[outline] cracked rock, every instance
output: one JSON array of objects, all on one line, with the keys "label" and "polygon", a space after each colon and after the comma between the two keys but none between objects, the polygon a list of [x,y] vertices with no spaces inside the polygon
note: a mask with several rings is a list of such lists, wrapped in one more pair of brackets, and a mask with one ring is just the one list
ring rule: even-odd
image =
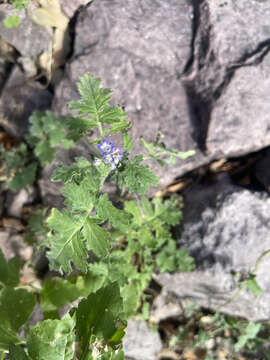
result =
[{"label": "cracked rock", "polygon": [[238,65],[239,61],[241,64],[246,58],[254,53],[262,43],[267,42],[270,44],[270,26],[269,22],[270,12],[270,6],[269,1],[253,0],[243,0],[239,1],[231,0],[207,0],[210,15],[209,20],[211,24],[211,47],[220,64],[227,67],[233,65]]},{"label": "cracked rock", "polygon": [[231,81],[215,104],[211,116],[207,139],[207,148],[209,152],[217,157],[228,157],[244,155],[261,149],[270,145],[270,117],[269,119],[270,107],[269,99],[270,83],[269,75],[270,67],[270,53],[264,57],[262,62],[256,66],[248,66],[237,69]]},{"label": "cracked rock", "polygon": [[[0,4],[0,38],[4,40],[11,45],[15,47],[18,52],[23,56],[29,57],[36,58],[44,51],[48,51],[51,40],[51,35],[45,27],[39,26],[33,22],[25,9],[19,12],[14,9],[12,5],[6,4]],[[3,19],[15,14],[20,17],[20,24],[18,28],[6,28],[3,23]]]},{"label": "cracked rock", "polygon": [[142,1],[126,0],[111,1],[107,0],[101,0],[92,2],[89,7],[80,12],[77,20],[74,56],[70,63],[66,68],[66,75],[56,90],[54,105],[55,112],[62,114],[68,114],[67,102],[78,98],[75,84],[79,76],[89,72],[101,78],[105,87],[111,87],[114,91],[113,102],[125,107],[128,117],[132,124],[131,133],[137,145],[134,150],[134,154],[144,152],[139,138],[142,134],[148,142],[154,142],[159,129],[165,136],[164,141],[168,148],[175,148],[182,151],[191,150],[197,150],[196,157],[185,160],[177,160],[176,165],[163,168],[156,164],[153,170],[162,176],[160,187],[167,185],[177,176],[206,161],[198,148],[195,137],[196,129],[194,125],[193,113],[188,100],[185,89],[179,77],[183,73],[191,55],[193,31],[193,9],[189,0],[175,0],[168,2],[146,0]]},{"label": "cracked rock", "polygon": [[33,82],[28,82],[24,75],[18,67],[14,67],[10,76],[2,92],[0,102],[0,123],[7,132],[17,138],[21,138],[27,129],[28,119],[34,110],[47,110],[50,106],[52,97],[51,93],[47,90],[39,88],[38,85]]},{"label": "cracked rock", "polygon": [[185,208],[182,233],[178,237],[179,244],[189,249],[190,253],[196,260],[197,270],[190,273],[163,274],[159,276],[159,281],[166,290],[178,296],[180,300],[188,298],[195,301],[201,306],[225,312],[235,316],[241,316],[253,321],[270,320],[270,280],[268,275],[270,270],[270,256],[265,256],[259,265],[256,279],[263,291],[262,295],[255,297],[251,292],[245,291],[236,299],[225,307],[221,306],[237,292],[238,288],[234,284],[232,273],[238,273],[244,276],[255,267],[256,262],[260,255],[270,248],[269,243],[270,222],[269,224],[270,200],[268,194],[261,192],[252,192],[229,184],[227,180],[222,177],[216,183],[207,185],[198,185],[186,194]]}]

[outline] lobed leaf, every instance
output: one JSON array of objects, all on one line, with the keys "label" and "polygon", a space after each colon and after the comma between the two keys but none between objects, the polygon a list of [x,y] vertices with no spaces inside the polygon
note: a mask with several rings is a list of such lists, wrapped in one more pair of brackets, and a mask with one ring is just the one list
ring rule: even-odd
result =
[{"label": "lobed leaf", "polygon": [[74,344],[75,340],[75,336],[74,332],[75,322],[70,316],[66,316],[66,317],[60,320],[47,320],[40,322],[35,326],[29,329],[29,333],[27,337],[27,343],[29,356],[34,360],[69,360],[73,359],[75,347]]},{"label": "lobed leaf", "polygon": [[135,192],[139,194],[147,193],[150,185],[158,185],[159,179],[154,173],[150,171],[149,166],[141,165],[141,163],[143,160],[143,155],[138,155],[129,161],[123,171],[119,172],[119,186],[122,187],[126,186],[130,192]]}]

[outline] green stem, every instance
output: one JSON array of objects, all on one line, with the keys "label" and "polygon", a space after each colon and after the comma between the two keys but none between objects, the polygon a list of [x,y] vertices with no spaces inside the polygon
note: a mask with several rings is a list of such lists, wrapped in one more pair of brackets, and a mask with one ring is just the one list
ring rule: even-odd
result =
[{"label": "green stem", "polygon": [[104,134],[101,122],[98,122],[98,127],[100,134],[100,135],[103,139],[104,135]]}]

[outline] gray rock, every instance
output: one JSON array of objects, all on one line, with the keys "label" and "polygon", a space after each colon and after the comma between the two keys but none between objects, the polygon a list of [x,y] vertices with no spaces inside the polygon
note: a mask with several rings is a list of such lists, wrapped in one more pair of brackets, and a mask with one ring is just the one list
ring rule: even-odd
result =
[{"label": "gray rock", "polygon": [[[45,27],[41,27],[34,23],[31,19],[24,8],[19,12],[14,9],[11,5],[7,4],[0,4],[0,38],[4,40],[8,43],[15,47],[18,52],[23,56],[36,58],[44,51],[48,51],[51,40],[51,36]],[[14,14],[18,15],[21,21],[18,28],[6,28],[3,23],[4,19]]]},{"label": "gray rock", "polygon": [[147,325],[145,321],[140,321],[130,320],[126,329],[126,335],[123,340],[123,348],[125,356],[125,359],[136,360],[157,360],[158,354],[162,349],[162,345],[161,340],[158,333],[150,330]]},{"label": "gray rock", "polygon": [[6,259],[10,259],[14,257],[18,257],[25,262],[26,261],[30,260],[31,257],[33,253],[33,249],[31,246],[27,246],[23,239],[23,236],[12,231],[0,231],[0,247]]},{"label": "gray rock", "polygon": [[264,46],[269,45],[270,31],[270,27],[268,19],[270,15],[270,6],[268,1],[254,0],[243,0],[239,1],[231,0],[207,0],[209,11],[209,21],[211,24],[211,43],[210,47],[221,66],[227,66],[238,65],[244,62],[246,58],[252,56],[257,49]]},{"label": "gray rock", "polygon": [[162,289],[161,293],[155,298],[153,303],[151,307],[150,316],[150,321],[153,323],[157,324],[161,321],[172,318],[176,318],[183,314],[183,309],[180,305],[178,300],[164,289]]},{"label": "gray rock", "polygon": [[32,203],[34,201],[36,194],[35,189],[31,186],[26,190],[27,189],[22,189],[18,192],[17,193],[9,192],[8,193],[6,197],[6,201],[5,208],[6,206],[7,215],[13,217],[21,218],[23,214],[23,209],[24,205]]},{"label": "gray rock", "polygon": [[82,6],[86,5],[92,1],[93,0],[72,0],[74,1],[59,0],[59,2],[61,6],[61,8],[64,14],[70,18],[72,18],[76,11]]},{"label": "gray rock", "polygon": [[229,157],[242,155],[262,149],[270,145],[270,120],[268,115],[270,111],[270,105],[268,99],[268,94],[270,90],[270,82],[268,74],[270,70],[270,54],[267,54],[261,63],[255,66],[243,67],[236,71],[231,81],[222,94],[214,106],[211,117],[207,140],[207,148],[209,152],[217,157]]},{"label": "gray rock", "polygon": [[186,203],[183,230],[179,240],[179,244],[188,248],[196,260],[198,266],[196,271],[188,274],[183,273],[159,275],[159,280],[166,290],[174,293],[181,299],[190,298],[196,301],[199,305],[223,311],[238,316],[242,316],[252,321],[270,319],[270,279],[268,275],[270,268],[270,256],[265,256],[259,266],[257,273],[257,280],[264,293],[258,297],[245,290],[236,300],[224,307],[221,306],[231,298],[238,288],[234,285],[232,273],[237,272],[245,274],[254,269],[257,260],[262,253],[270,248],[268,239],[270,227],[269,217],[270,205],[270,198],[266,193],[252,192],[230,185],[223,179],[216,183],[193,188],[191,192],[186,195]]},{"label": "gray rock", "polygon": [[34,110],[46,110],[50,107],[52,96],[49,91],[41,88],[36,83],[27,81],[23,74],[18,67],[14,67],[12,72],[2,92],[0,102],[0,123],[6,131],[15,137],[22,137],[27,128],[28,120],[29,117]]},{"label": "gray rock", "polygon": [[165,142],[168,148],[176,148],[183,151],[193,149],[197,151],[197,156],[191,159],[178,161],[175,167],[162,168],[158,165],[154,165],[154,170],[162,177],[160,186],[164,187],[177,176],[205,162],[205,158],[198,148],[196,140],[196,128],[193,122],[193,114],[185,90],[184,86],[179,77],[183,72],[191,54],[193,9],[189,0],[164,2],[159,0],[154,2],[149,0],[145,1],[121,0],[113,1],[102,0],[91,3],[89,7],[80,13],[77,19],[74,57],[66,69],[65,77],[56,90],[53,107],[56,113],[68,114],[67,102],[79,98],[75,86],[78,77],[88,72],[102,78],[104,86],[109,87],[115,90],[113,101],[125,107],[128,117],[132,124],[131,134],[137,143],[133,154],[144,152],[138,136],[143,135],[147,141],[154,141],[159,129],[165,136]]}]

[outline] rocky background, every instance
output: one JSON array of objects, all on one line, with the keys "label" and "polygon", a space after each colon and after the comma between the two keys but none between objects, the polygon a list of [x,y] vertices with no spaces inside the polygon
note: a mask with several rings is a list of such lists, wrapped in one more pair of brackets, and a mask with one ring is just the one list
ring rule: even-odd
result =
[{"label": "rocky background", "polygon": [[[20,140],[27,128],[27,119],[34,109],[51,109],[57,114],[68,114],[68,101],[78,98],[75,84],[79,77],[88,71],[102,78],[104,86],[114,89],[114,101],[124,107],[132,124],[131,133],[138,141],[135,152],[143,152],[139,139],[142,134],[147,141],[154,141],[158,131],[162,132],[166,146],[184,151],[194,149],[196,155],[167,168],[154,167],[161,177],[160,191],[165,194],[180,192],[184,199],[184,220],[175,233],[180,246],[187,247],[196,260],[197,270],[192,273],[166,274],[157,276],[156,280],[167,295],[174,297],[174,306],[167,308],[167,301],[163,299],[160,306],[170,311],[165,317],[170,318],[179,312],[178,303],[189,299],[206,308],[216,309],[251,320],[270,320],[270,257],[265,257],[258,268],[257,279],[264,293],[256,299],[250,292],[244,292],[233,302],[222,309],[222,305],[236,292],[232,272],[245,274],[254,268],[257,258],[270,247],[270,100],[270,3],[266,0],[97,0],[90,1],[76,0],[68,1],[62,0],[53,24],[24,10],[21,14],[20,29],[5,29],[1,20],[14,11],[5,0],[0,6],[0,124],[3,131]],[[20,232],[19,226],[28,205],[38,197],[50,205],[57,203],[59,189],[49,182],[50,167],[44,170],[38,190],[34,189],[31,194],[22,191],[16,196],[6,192],[0,194],[0,215],[9,220],[9,227],[2,222],[0,245],[9,257],[17,253],[28,258],[27,249],[14,240]],[[131,323],[130,331],[143,334],[136,344],[147,348],[142,359],[126,339],[126,353],[131,359],[156,360],[156,354],[162,347],[157,335],[154,342],[145,324]],[[59,158],[68,162],[75,155],[72,151],[68,153],[59,153]],[[86,152],[82,144],[76,151]]]}]

